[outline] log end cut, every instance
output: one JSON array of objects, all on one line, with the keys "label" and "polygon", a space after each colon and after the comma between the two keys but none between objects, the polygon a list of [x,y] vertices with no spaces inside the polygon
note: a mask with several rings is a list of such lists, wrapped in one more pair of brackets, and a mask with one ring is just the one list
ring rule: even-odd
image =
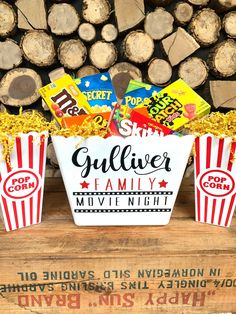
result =
[{"label": "log end cut", "polygon": [[179,77],[185,81],[191,88],[195,89],[197,88],[205,83],[208,77],[208,67],[205,61],[200,58],[196,57],[190,57],[184,61],[180,64],[178,73]]},{"label": "log end cut", "polygon": [[83,65],[87,57],[87,50],[85,46],[81,40],[77,39],[70,39],[72,40],[68,40],[61,43],[58,49],[58,58],[61,64],[65,67],[69,69],[77,69]]},{"label": "log end cut", "polygon": [[80,21],[79,15],[78,14],[76,10],[72,5],[66,3],[62,3],[60,4],[55,4],[50,8],[48,16],[48,24],[51,30],[51,32],[57,35],[68,35],[74,33],[78,28]]},{"label": "log end cut", "polygon": [[91,47],[89,53],[89,57],[92,64],[96,67],[101,70],[106,69],[110,67],[116,62],[117,58],[117,50],[114,44],[103,41],[96,41]]},{"label": "log end cut", "polygon": [[28,31],[21,39],[20,45],[23,52],[25,58],[32,63],[38,66],[48,66],[52,65],[55,61],[56,51],[55,51],[53,38],[45,32],[41,30],[35,30],[31,31]]},{"label": "log end cut", "polygon": [[235,74],[236,72],[236,43],[233,39],[229,39],[220,43],[213,48],[209,56],[208,63],[212,72],[218,77],[229,77]]},{"label": "log end cut", "polygon": [[111,8],[110,4],[108,0],[83,0],[82,14],[85,21],[86,21],[92,24],[100,24],[104,23],[109,19],[111,12]]},{"label": "log end cut", "polygon": [[42,87],[42,82],[40,77],[34,70],[26,68],[18,68],[8,71],[3,77],[0,84],[0,100],[3,104],[7,105],[16,106],[22,106],[29,105],[35,102],[40,96],[38,89]]},{"label": "log end cut", "polygon": [[16,42],[10,39],[6,39],[4,42],[0,42],[0,69],[5,70],[9,70],[14,68],[18,66],[22,63],[22,53],[20,48]]},{"label": "log end cut", "polygon": [[15,30],[17,23],[17,17],[15,12],[12,6],[6,2],[4,1],[0,1],[0,36],[2,37],[6,37],[11,34]]},{"label": "log end cut", "polygon": [[171,80],[172,74],[172,68],[170,64],[165,60],[157,58],[153,58],[149,63],[148,68],[148,79],[152,84],[160,86],[167,85],[170,80]]},{"label": "log end cut", "polygon": [[148,61],[150,59],[154,52],[154,42],[150,35],[149,35],[143,31],[139,30],[135,31],[133,31],[128,34],[125,38],[123,42],[123,48],[125,57],[129,60],[136,63],[144,63]]}]

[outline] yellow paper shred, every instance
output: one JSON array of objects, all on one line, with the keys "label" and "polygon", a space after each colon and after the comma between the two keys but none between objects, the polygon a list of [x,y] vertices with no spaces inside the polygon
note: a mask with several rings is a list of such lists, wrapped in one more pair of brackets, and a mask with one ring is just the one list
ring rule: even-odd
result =
[{"label": "yellow paper shred", "polygon": [[0,113],[0,143],[3,147],[2,156],[8,163],[10,153],[14,145],[15,140],[19,133],[23,133],[25,134],[31,132],[36,132],[41,133],[39,132],[47,131],[51,132],[56,129],[55,122],[49,122],[37,111],[22,112],[22,108],[21,108],[18,115],[15,115],[7,113]]},{"label": "yellow paper shred", "polygon": [[210,115],[204,118],[195,120],[184,126],[191,131],[189,132],[192,133],[197,136],[200,136],[209,133],[214,135],[218,137],[235,137],[236,135],[236,110],[232,110],[224,114],[225,113],[215,112],[211,113]]},{"label": "yellow paper shred", "polygon": [[75,136],[80,136],[84,138],[87,138],[93,136],[97,136],[104,137],[108,134],[108,130],[103,127],[97,123],[93,120],[88,121],[90,120],[85,119],[81,125],[73,125],[69,128],[54,129],[52,132],[52,135],[57,135],[66,137]]}]

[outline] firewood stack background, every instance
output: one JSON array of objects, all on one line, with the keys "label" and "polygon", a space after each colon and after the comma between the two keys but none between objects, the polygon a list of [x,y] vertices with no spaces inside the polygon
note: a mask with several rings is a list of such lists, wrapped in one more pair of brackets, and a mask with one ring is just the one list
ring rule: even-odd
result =
[{"label": "firewood stack background", "polygon": [[[165,86],[181,77],[207,101],[212,105],[212,110],[225,111],[236,108],[236,0],[190,0],[184,1],[162,0],[56,0],[52,1],[42,0],[0,1],[0,110],[17,113],[21,105],[24,110],[38,109],[50,120],[52,116],[38,94],[38,88],[49,83],[58,68],[64,67],[65,72],[75,77],[80,77],[109,70],[114,84],[118,100],[121,100],[130,79],[138,80],[160,86]],[[57,175],[57,162],[51,143],[48,149],[49,170],[47,175]]]}]

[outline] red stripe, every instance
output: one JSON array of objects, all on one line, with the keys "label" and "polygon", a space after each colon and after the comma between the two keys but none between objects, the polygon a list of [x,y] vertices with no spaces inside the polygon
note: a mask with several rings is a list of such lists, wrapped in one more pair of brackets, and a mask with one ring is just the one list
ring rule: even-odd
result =
[{"label": "red stripe", "polygon": [[32,226],[33,222],[33,199],[31,196],[30,201],[30,223]]},{"label": "red stripe", "polygon": [[16,202],[14,201],[12,202],[14,215],[16,228],[19,228],[18,218],[17,211]]},{"label": "red stripe", "polygon": [[205,196],[205,202],[204,209],[205,207],[204,218],[204,222],[207,222],[207,218],[208,206],[208,198],[209,197]]},{"label": "red stripe", "polygon": [[[5,213],[5,214],[7,221],[8,229],[11,230],[12,230],[12,226],[11,224],[10,217],[9,213],[6,199],[2,196],[2,200],[3,206]],[[0,172],[0,182],[2,181],[2,177]]]},{"label": "red stripe", "polygon": [[17,153],[18,167],[21,168],[22,168],[22,150],[21,143],[21,139],[22,138],[18,137],[16,139],[16,149]]},{"label": "red stripe", "polygon": [[37,223],[41,222],[40,221],[40,215],[41,201],[41,188],[38,192],[37,207]]},{"label": "red stripe", "polygon": [[231,149],[229,158],[227,170],[228,169],[230,172],[232,169],[234,156],[236,148],[236,142],[232,142],[231,145]]},{"label": "red stripe", "polygon": [[233,207],[236,195],[236,194],[234,194],[231,199],[228,212],[225,223],[225,226],[228,226],[229,220],[230,217],[233,209],[234,209]]},{"label": "red stripe", "polygon": [[209,168],[210,167],[211,155],[212,137],[211,139],[210,135],[208,138],[207,136],[207,140],[206,155],[206,168]]},{"label": "red stripe", "polygon": [[[43,134],[40,138],[40,144],[39,161],[39,173],[41,176],[42,178],[44,165],[45,145],[45,137]],[[37,222],[38,224],[40,219],[41,201],[41,187],[38,192],[37,207]]]},{"label": "red stripe", "polygon": [[[200,172],[200,139],[198,136],[195,140],[195,169],[196,175],[195,180],[196,180]],[[198,188],[196,189],[197,199],[197,221],[201,221],[200,206],[200,192]]]},{"label": "red stripe", "polygon": [[29,155],[28,154],[29,162],[29,168],[33,168],[33,137],[31,134],[28,138],[28,147],[29,149],[28,153]]},{"label": "red stripe", "polygon": [[21,201],[22,214],[23,220],[23,226],[25,227],[26,226],[26,222],[25,209],[25,202],[23,201]]},{"label": "red stripe", "polygon": [[217,167],[221,167],[223,152],[224,143],[224,139],[220,139],[219,141],[218,152],[217,163]]},{"label": "red stripe", "polygon": [[4,208],[7,221],[8,227],[8,228],[11,232],[12,228],[12,227],[9,213],[6,199],[3,197],[2,196],[2,200]]},{"label": "red stripe", "polygon": [[200,208],[200,192],[198,188],[197,190],[197,221],[201,221]]},{"label": "red stripe", "polygon": [[212,212],[211,222],[213,225],[215,216],[216,203],[216,199],[213,199]]},{"label": "red stripe", "polygon": [[199,142],[200,140],[198,136],[195,140],[195,154],[196,152],[195,160],[196,174],[196,178],[199,175],[200,171],[200,144]]},{"label": "red stripe", "polygon": [[44,162],[44,158],[45,142],[45,137],[43,134],[40,138],[40,150],[39,155],[40,153],[39,158],[39,173],[42,177]]},{"label": "red stripe", "polygon": [[221,202],[220,212],[218,221],[218,225],[222,224],[221,223],[223,212],[225,203],[225,199],[224,198]]},{"label": "red stripe", "polygon": [[[6,168],[8,173],[12,170],[11,167],[11,162],[10,155],[8,152],[5,159]],[[6,144],[8,147],[8,142],[6,139]]]},{"label": "red stripe", "polygon": [[6,160],[5,164],[6,162],[6,168],[8,173],[12,170],[11,167],[11,165],[10,154],[7,154],[6,158],[5,162]]}]

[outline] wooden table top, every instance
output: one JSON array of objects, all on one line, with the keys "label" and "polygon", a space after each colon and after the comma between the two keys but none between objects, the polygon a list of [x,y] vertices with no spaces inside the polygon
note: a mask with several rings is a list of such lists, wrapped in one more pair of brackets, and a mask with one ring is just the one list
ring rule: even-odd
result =
[{"label": "wooden table top", "polygon": [[[52,291],[71,293],[69,288],[59,288],[57,283],[96,282],[93,293],[88,293],[88,288],[82,287],[78,288],[81,297],[80,304],[83,314],[92,313],[124,313],[128,306],[133,313],[156,313],[157,307],[164,313],[208,313],[218,311],[236,311],[236,221],[235,216],[230,228],[224,228],[195,222],[193,182],[192,177],[183,181],[170,222],[167,226],[90,227],[79,227],[74,225],[63,183],[61,179],[47,178],[44,197],[43,216],[41,224],[8,233],[4,231],[3,223],[0,227],[0,290],[2,297],[0,303],[1,313],[24,313],[24,309],[36,310],[36,313],[65,313],[65,308],[56,306],[56,302],[51,302],[50,306],[42,301],[32,302],[30,295],[37,292],[7,290],[6,285],[28,285],[38,283],[46,285],[47,292],[50,296],[50,283],[54,287]],[[101,297],[102,292],[111,294],[118,293],[122,297],[123,303],[105,304]],[[124,293],[135,293],[135,302],[127,301],[132,295],[124,296]],[[81,270],[87,272],[83,276],[77,273],[74,279],[71,272]],[[191,300],[180,293],[192,293]],[[159,293],[155,300],[150,299],[154,293]],[[68,313],[72,313],[76,310],[68,307]],[[100,300],[93,302],[97,293]],[[68,270],[67,277],[61,274]],[[130,286],[130,281],[135,282],[135,286]],[[162,299],[168,292],[167,300]],[[89,298],[92,294],[93,303]],[[48,275],[54,272],[54,277]],[[180,271],[175,273],[176,268]]]}]

